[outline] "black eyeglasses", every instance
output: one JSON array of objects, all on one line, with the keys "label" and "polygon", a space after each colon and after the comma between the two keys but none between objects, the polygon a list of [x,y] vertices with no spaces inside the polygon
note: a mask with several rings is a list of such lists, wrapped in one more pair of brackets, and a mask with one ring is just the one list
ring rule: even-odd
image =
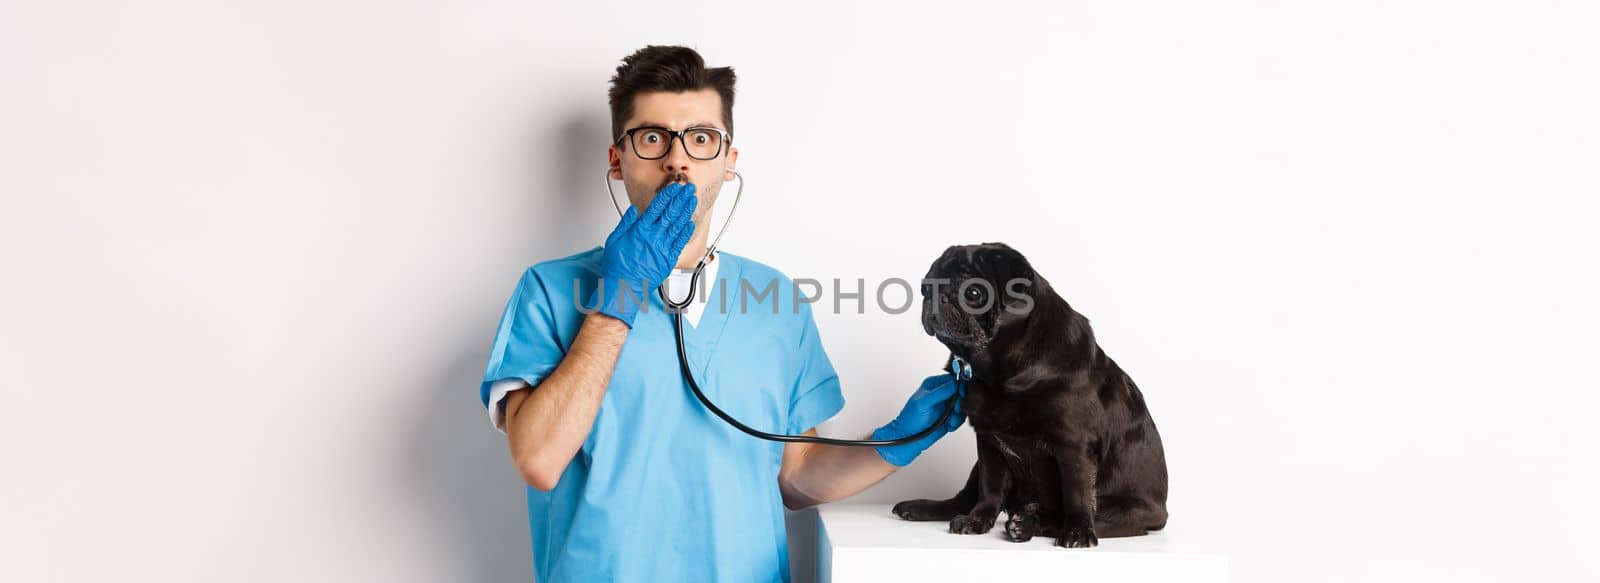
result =
[{"label": "black eyeglasses", "polygon": [[717,158],[721,153],[725,145],[731,141],[731,136],[723,129],[712,127],[694,127],[676,131],[661,127],[651,126],[642,126],[627,130],[614,142],[619,145],[625,138],[632,144],[635,155],[642,159],[649,160],[660,159],[669,153],[674,139],[681,141],[689,157],[698,160],[709,160]]}]

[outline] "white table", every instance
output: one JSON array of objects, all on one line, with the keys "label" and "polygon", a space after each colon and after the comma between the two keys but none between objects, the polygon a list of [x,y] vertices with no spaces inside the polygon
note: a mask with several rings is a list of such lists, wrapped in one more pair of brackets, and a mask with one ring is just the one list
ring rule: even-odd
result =
[{"label": "white table", "polygon": [[1161,532],[1139,537],[1100,539],[1098,548],[1068,549],[1054,546],[1052,537],[1038,537],[1021,544],[1004,539],[1003,528],[1005,517],[1003,511],[994,529],[984,535],[959,535],[947,533],[947,522],[910,522],[892,515],[889,504],[835,503],[818,508],[821,525],[817,530],[814,555],[816,580],[823,583],[861,583],[1006,580],[1008,576],[1029,577],[1025,581],[1208,582],[1227,581],[1227,557],[1194,532],[1181,530],[1176,520]]}]

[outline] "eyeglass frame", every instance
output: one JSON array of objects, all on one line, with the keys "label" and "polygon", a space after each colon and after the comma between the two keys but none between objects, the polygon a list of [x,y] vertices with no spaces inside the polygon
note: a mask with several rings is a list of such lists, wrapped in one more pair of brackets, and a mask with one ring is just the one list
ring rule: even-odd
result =
[{"label": "eyeglass frame", "polygon": [[[626,130],[614,141],[614,145],[619,145],[626,139],[636,158],[643,160],[658,160],[666,157],[671,153],[674,141],[684,144],[686,156],[692,159],[702,161],[714,160],[720,157],[731,145],[731,133],[721,128],[713,126],[694,126],[680,130],[673,130],[669,128],[658,126],[639,126]],[[686,134],[692,131],[703,131],[708,130],[716,132],[720,136],[719,148],[716,154],[708,158],[699,158],[690,153],[686,140]],[[671,136],[669,140],[667,149],[659,156],[647,158],[640,154],[635,138],[635,131],[648,130],[659,130]]]}]

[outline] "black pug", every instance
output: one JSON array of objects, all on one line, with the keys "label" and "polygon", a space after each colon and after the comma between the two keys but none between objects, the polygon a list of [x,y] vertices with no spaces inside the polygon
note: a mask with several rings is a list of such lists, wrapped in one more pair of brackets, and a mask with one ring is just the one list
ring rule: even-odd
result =
[{"label": "black pug", "polygon": [[1052,536],[1057,547],[1094,547],[1100,538],[1142,535],[1165,527],[1168,480],[1161,440],[1142,396],[1132,379],[1097,345],[1088,320],[1070,307],[1017,251],[1002,243],[950,247],[932,265],[922,286],[922,322],[925,330],[970,364],[973,375],[961,405],[977,436],[978,459],[962,489],[950,500],[907,500],[893,506],[893,513],[906,520],[948,520],[950,533],[987,534],[1002,509],[1006,511],[1005,537],[1018,543],[1039,536]]}]

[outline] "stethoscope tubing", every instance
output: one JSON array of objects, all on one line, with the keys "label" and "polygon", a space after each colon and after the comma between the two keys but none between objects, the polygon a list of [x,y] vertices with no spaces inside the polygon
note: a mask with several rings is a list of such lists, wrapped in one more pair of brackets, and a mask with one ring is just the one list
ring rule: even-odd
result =
[{"label": "stethoscope tubing", "polygon": [[[842,446],[872,447],[897,445],[922,439],[946,423],[957,409],[959,392],[951,398],[945,412],[939,420],[913,435],[894,439],[878,440],[856,440],[804,435],[775,434],[752,428],[744,424],[719,408],[702,392],[689,366],[685,346],[681,308],[668,300],[664,286],[658,289],[662,299],[671,308],[675,327],[675,337],[681,373],[696,398],[711,412],[729,424],[749,435],[765,440],[788,443],[815,443]],[[690,292],[683,304],[694,301],[696,282],[701,275],[698,266],[690,286]],[[964,382],[958,378],[957,383]]]},{"label": "stethoscope tubing", "polygon": [[[717,245],[730,224],[742,196],[745,180],[742,175],[730,169],[725,169],[738,179],[739,186],[729,215],[695,268],[690,283],[689,292],[682,302],[674,302],[668,298],[665,281],[657,289],[659,296],[672,313],[675,327],[675,338],[681,373],[694,395],[704,407],[730,425],[749,435],[765,440],[788,443],[814,443],[841,446],[870,447],[892,446],[920,440],[945,424],[954,414],[958,406],[959,392],[951,398],[944,414],[939,420],[915,434],[895,439],[873,440],[856,440],[804,435],[775,434],[749,427],[715,405],[703,392],[694,378],[686,352],[682,316],[683,310],[695,300],[697,288],[708,259],[715,253]],[[608,167],[606,179],[607,190],[620,216],[623,211],[611,187],[610,170]],[[966,381],[958,374],[956,380],[958,386]]]}]

